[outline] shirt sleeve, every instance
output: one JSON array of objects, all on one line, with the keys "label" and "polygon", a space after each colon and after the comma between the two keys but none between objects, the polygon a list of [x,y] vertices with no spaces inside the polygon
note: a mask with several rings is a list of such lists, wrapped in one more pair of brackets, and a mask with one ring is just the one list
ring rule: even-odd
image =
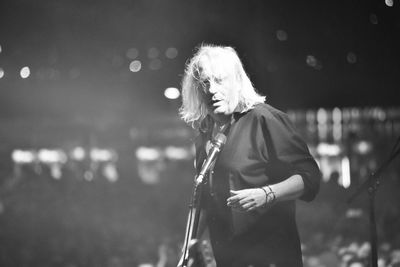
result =
[{"label": "shirt sleeve", "polygon": [[318,192],[321,178],[321,173],[317,164],[310,152],[305,142],[297,132],[286,114],[278,110],[274,110],[270,112],[263,112],[262,116],[260,117],[263,134],[265,140],[267,152],[269,156],[270,160],[276,160],[279,165],[289,165],[291,175],[297,174],[301,175],[304,183],[304,192],[300,199],[307,201],[313,200]]}]

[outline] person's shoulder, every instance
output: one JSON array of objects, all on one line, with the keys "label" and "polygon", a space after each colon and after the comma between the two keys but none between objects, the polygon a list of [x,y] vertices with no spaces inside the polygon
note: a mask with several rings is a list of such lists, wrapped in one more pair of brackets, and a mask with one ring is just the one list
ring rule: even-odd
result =
[{"label": "person's shoulder", "polygon": [[288,115],[284,112],[266,103],[261,103],[256,105],[255,105],[251,111],[249,111],[249,115],[252,117],[259,119],[275,120],[279,120],[286,119]]}]

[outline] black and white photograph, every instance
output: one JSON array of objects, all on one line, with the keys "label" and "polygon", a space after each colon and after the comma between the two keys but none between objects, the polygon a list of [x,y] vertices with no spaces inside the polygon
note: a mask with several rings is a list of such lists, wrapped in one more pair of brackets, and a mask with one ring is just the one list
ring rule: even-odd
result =
[{"label": "black and white photograph", "polygon": [[400,267],[400,0],[340,0],[334,1],[238,0],[0,0],[0,267]]}]

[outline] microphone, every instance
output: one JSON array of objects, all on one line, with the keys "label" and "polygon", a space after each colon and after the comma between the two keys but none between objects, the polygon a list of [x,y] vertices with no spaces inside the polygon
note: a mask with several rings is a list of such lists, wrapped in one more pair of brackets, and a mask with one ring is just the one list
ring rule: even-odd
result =
[{"label": "microphone", "polygon": [[199,173],[196,179],[196,183],[199,184],[203,182],[204,177],[209,170],[216,159],[219,152],[221,151],[222,147],[226,142],[226,136],[222,133],[218,133],[214,139],[212,143],[207,157],[204,161],[201,168]]}]

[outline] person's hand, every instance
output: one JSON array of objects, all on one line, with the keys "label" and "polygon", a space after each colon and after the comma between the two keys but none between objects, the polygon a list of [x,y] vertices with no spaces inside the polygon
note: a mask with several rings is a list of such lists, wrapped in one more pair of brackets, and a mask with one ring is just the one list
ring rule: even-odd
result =
[{"label": "person's hand", "polygon": [[266,202],[267,200],[266,195],[263,189],[259,188],[254,188],[250,189],[246,189],[234,191],[235,190],[230,190],[231,196],[227,200],[227,205],[236,211],[245,212],[253,211],[253,210],[265,207]]}]

